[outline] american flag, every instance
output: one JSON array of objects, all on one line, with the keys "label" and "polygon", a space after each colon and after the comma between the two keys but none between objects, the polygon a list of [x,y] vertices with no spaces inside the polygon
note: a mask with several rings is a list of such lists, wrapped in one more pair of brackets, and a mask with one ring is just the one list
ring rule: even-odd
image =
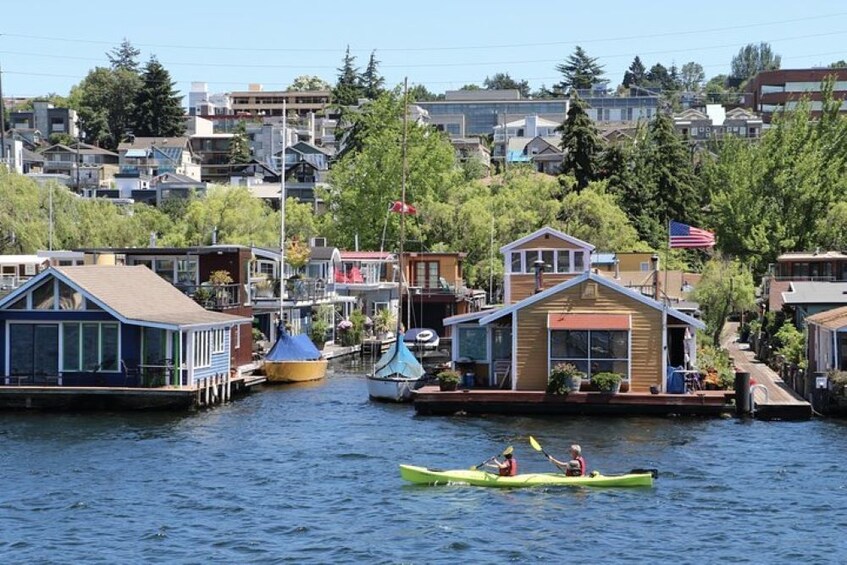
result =
[{"label": "american flag", "polygon": [[715,237],[714,233],[695,227],[690,226],[679,222],[670,221],[670,248],[708,248],[715,246]]}]

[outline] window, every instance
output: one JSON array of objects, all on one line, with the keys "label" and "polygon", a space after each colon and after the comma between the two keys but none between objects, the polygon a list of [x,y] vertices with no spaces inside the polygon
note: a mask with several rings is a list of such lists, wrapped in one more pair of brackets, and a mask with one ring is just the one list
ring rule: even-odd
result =
[{"label": "window", "polygon": [[84,310],[84,300],[82,294],[63,282],[59,281],[59,303],[58,305],[60,310]]},{"label": "window", "polygon": [[649,271],[650,270],[650,266],[648,262],[641,262],[640,265],[640,271],[645,272]]},{"label": "window", "polygon": [[577,272],[582,272],[584,269],[584,253],[580,252],[573,253],[574,271]]},{"label": "window", "polygon": [[120,348],[119,325],[115,323],[62,323],[63,352],[62,357],[62,370],[71,372],[84,371],[96,371],[115,372],[119,370]]},{"label": "window", "polygon": [[25,271],[25,275],[28,276],[34,276],[36,273],[36,267],[35,265],[30,263],[31,264],[26,264],[24,269]]},{"label": "window", "polygon": [[557,262],[556,273],[566,273],[570,272],[570,252],[561,250],[557,252]]},{"label": "window", "polygon": [[32,291],[32,310],[52,310],[54,307],[54,286],[53,282],[55,279],[50,278],[47,282],[41,285]]},{"label": "window", "polygon": [[177,267],[177,284],[186,285],[194,285],[197,281],[197,272],[198,268],[196,259],[178,259],[176,263]]},{"label": "window", "polygon": [[599,372],[613,372],[621,374],[625,380],[629,377],[629,331],[589,330],[550,330],[550,366],[563,362],[574,364],[578,369],[586,373],[588,377]]},{"label": "window", "polygon": [[414,286],[418,286],[424,288],[428,288],[435,289],[439,288],[439,265],[438,261],[427,261],[423,262],[415,262],[415,269]]},{"label": "window", "polygon": [[63,325],[63,352],[62,367],[64,371],[78,371],[80,366],[80,324],[73,324],[67,323]]},{"label": "window", "polygon": [[9,324],[9,366],[11,375],[33,376],[58,375],[59,346],[58,324]]},{"label": "window", "polygon": [[541,252],[541,257],[544,263],[544,272],[553,272],[555,264],[554,261],[554,250],[546,250]]},{"label": "window", "polygon": [[458,336],[459,342],[458,353],[460,358],[464,357],[476,361],[483,361],[488,359],[487,338],[487,332],[486,328],[480,327],[460,327],[458,329]]},{"label": "window", "polygon": [[194,364],[196,368],[211,367],[211,341],[210,337],[211,331],[206,330],[197,332],[194,335]]},{"label": "window", "polygon": [[174,282],[174,259],[157,259],[155,262],[155,272],[170,283]]},{"label": "window", "polygon": [[213,342],[213,346],[212,353],[218,354],[219,353],[223,353],[225,350],[225,329],[216,329],[212,330]]},{"label": "window", "polygon": [[240,349],[241,345],[241,327],[236,325],[233,329],[234,335],[233,334],[235,346],[234,344],[234,349]]},{"label": "window", "polygon": [[519,273],[523,272],[522,263],[522,252],[511,252],[511,273]]}]

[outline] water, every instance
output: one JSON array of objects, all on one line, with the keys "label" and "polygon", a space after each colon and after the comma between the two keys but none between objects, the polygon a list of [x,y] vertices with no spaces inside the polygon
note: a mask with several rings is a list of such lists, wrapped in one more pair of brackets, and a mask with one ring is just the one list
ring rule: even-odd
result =
[{"label": "water", "polygon": [[[798,423],[741,422],[734,420],[462,417],[417,417],[411,407],[368,403],[364,379],[339,366],[325,383],[265,389],[224,407],[189,415],[0,413],[0,563],[157,562],[180,563],[412,563],[501,562],[704,563],[826,563],[847,561],[847,474],[847,426],[835,420]],[[580,442],[591,469],[612,472],[654,466],[662,473],[654,489],[611,490],[565,489],[498,490],[457,486],[421,487],[402,483],[396,465],[404,462],[448,468],[469,468],[513,443],[522,471],[546,471],[552,467],[525,440],[531,433],[550,452],[563,457],[570,442]]]}]

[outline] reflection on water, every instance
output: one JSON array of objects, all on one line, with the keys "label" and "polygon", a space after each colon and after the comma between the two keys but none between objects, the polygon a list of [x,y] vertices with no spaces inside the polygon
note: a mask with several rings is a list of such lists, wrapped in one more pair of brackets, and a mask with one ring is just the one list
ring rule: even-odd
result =
[{"label": "reflection on water", "polygon": [[[832,421],[792,423],[740,422],[736,420],[489,417],[419,417],[410,406],[369,403],[363,376],[350,371],[350,365],[335,363],[329,378],[322,382],[266,387],[229,405],[193,414],[0,414],[0,472],[5,479],[0,496],[0,554],[5,562],[62,561],[153,562],[233,562],[446,563],[497,560],[532,562],[571,559],[601,563],[678,562],[839,562],[846,559],[842,531],[846,527],[845,424]],[[457,486],[425,487],[403,484],[396,466],[402,462],[446,468],[468,468],[512,444],[523,471],[552,471],[550,464],[527,444],[531,434],[551,453],[563,457],[570,443],[581,443],[590,468],[610,473],[655,466],[662,473],[654,489],[538,489],[506,491]]]}]

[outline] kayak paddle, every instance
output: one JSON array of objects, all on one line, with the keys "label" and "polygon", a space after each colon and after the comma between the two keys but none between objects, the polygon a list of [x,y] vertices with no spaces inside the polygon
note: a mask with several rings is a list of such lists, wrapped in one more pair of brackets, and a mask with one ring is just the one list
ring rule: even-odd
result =
[{"label": "kayak paddle", "polygon": [[[478,465],[471,467],[470,466],[470,470],[476,470],[482,467],[497,457],[497,455],[494,456],[490,457]],[[513,452],[513,447],[508,445],[499,456],[504,456],[508,454]]]},{"label": "kayak paddle", "polygon": [[535,439],[533,436],[529,436],[529,440],[532,447],[537,451],[542,452],[546,456],[549,461],[555,465],[558,470],[564,473],[565,471],[561,469],[558,465],[553,462],[552,458],[542,447]]}]

